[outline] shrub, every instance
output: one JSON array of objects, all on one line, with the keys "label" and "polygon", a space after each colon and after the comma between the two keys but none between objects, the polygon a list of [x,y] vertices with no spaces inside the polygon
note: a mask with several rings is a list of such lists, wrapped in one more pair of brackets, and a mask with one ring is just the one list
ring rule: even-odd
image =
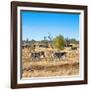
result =
[{"label": "shrub", "polygon": [[64,49],[64,47],[65,41],[63,36],[62,35],[58,35],[60,36],[56,36],[53,40],[53,43],[56,48],[60,50]]}]

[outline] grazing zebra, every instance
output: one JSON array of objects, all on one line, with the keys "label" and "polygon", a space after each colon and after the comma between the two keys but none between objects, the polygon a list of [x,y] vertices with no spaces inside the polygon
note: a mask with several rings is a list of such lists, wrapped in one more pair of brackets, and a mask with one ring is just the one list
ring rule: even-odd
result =
[{"label": "grazing zebra", "polygon": [[40,60],[45,57],[45,55],[43,51],[39,51],[41,52],[32,52],[31,55],[31,59],[34,60]]},{"label": "grazing zebra", "polygon": [[55,52],[53,55],[53,57],[59,59],[66,56],[66,52]]}]

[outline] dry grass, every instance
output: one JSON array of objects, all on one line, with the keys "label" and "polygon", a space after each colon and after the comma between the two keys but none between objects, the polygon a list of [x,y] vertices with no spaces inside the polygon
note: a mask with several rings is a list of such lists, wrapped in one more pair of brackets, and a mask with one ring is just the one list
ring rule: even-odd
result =
[{"label": "dry grass", "polygon": [[78,50],[70,51],[68,53],[66,58],[65,59],[57,60],[54,59],[54,61],[52,58],[48,57],[48,58],[49,59],[45,58],[39,61],[31,61],[30,58],[30,50],[26,48],[22,50],[22,56],[23,54],[22,59],[22,77],[42,77],[57,76],[63,76],[78,75],[79,73],[79,48]]}]

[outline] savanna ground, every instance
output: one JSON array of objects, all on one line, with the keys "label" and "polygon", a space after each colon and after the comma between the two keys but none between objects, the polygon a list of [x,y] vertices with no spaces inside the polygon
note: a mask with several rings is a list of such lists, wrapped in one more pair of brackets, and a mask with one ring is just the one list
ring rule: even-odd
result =
[{"label": "savanna ground", "polygon": [[[25,48],[23,49],[22,50],[22,78],[35,77],[42,77],[57,76],[66,76],[79,75],[79,47],[77,50],[73,50],[66,48],[65,47],[64,51],[67,51],[67,55],[64,59],[56,60],[52,59],[48,53],[47,57],[48,55],[48,58],[45,58],[41,60],[37,61],[30,60],[30,49],[26,48]],[[47,52],[51,51],[49,50],[51,49],[47,50],[45,51]]]}]

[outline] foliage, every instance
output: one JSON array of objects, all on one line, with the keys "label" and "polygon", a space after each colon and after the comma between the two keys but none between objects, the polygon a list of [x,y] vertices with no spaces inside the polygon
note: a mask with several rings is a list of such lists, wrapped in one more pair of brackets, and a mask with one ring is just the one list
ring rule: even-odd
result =
[{"label": "foliage", "polygon": [[70,43],[77,44],[80,42],[75,39],[73,37],[71,40],[70,38]]},{"label": "foliage", "polygon": [[33,39],[30,41],[29,42],[35,43],[35,40]]},{"label": "foliage", "polygon": [[65,44],[68,45],[70,44],[70,40],[67,36],[67,38],[65,38]]},{"label": "foliage", "polygon": [[26,40],[27,44],[29,41],[28,37]]},{"label": "foliage", "polygon": [[63,36],[61,35],[57,36],[53,39],[53,42],[54,46],[60,50],[64,49],[64,47],[65,41]]}]

